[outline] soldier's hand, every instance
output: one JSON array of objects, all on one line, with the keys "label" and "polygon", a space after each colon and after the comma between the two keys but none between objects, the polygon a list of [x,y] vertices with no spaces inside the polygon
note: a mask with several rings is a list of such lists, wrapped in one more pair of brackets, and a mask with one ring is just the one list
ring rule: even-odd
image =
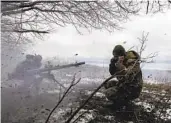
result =
[{"label": "soldier's hand", "polygon": [[126,68],[122,63],[118,62],[114,64],[116,65],[114,66],[116,66],[118,70],[122,70]]},{"label": "soldier's hand", "polygon": [[118,60],[118,58],[117,57],[113,57],[110,62],[112,63],[116,63]]},{"label": "soldier's hand", "polygon": [[119,56],[118,60],[120,61],[118,62],[123,64],[124,58],[124,56]]}]

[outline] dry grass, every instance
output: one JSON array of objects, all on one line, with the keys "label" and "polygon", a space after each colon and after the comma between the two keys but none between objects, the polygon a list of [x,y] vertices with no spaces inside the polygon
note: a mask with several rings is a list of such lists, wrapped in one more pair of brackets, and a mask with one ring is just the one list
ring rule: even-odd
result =
[{"label": "dry grass", "polygon": [[162,91],[166,91],[166,92],[171,94],[171,83],[157,84],[152,84],[144,83],[143,88],[146,90],[155,91],[159,92]]}]

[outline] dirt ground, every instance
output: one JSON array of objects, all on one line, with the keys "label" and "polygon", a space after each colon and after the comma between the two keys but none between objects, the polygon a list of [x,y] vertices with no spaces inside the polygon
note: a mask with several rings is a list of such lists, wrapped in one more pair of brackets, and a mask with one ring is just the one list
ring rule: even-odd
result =
[{"label": "dirt ground", "polygon": [[[161,85],[157,86],[153,86],[148,84],[143,86],[144,88],[140,98],[129,104],[125,107],[119,108],[114,108],[117,106],[109,105],[108,101],[101,91],[103,91],[103,89],[98,92],[81,111],[84,114],[74,122],[93,123],[129,123],[169,123],[171,118],[169,119],[171,112],[171,92],[168,86],[161,88]],[[59,90],[59,88],[54,88],[55,84],[46,85],[45,83],[42,87],[43,92],[38,95],[34,95],[29,93],[25,93],[19,92],[18,88],[13,86],[9,87],[1,87],[1,99],[2,110],[1,115],[2,123],[44,123],[48,115],[51,110],[55,105],[59,99],[60,93],[54,90]],[[98,85],[90,84],[80,84],[73,89],[73,90],[62,103],[54,113],[51,118],[50,123],[57,122],[64,122],[78,106],[84,102],[84,101],[92,92]]]}]

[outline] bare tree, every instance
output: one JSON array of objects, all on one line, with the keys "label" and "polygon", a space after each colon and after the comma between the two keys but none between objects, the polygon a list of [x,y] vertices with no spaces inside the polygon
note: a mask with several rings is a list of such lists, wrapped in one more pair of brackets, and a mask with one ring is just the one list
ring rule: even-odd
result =
[{"label": "bare tree", "polygon": [[135,8],[136,4],[130,4],[122,2],[114,1],[115,2],[105,1],[66,1],[60,0],[58,1],[38,1],[30,2],[32,1],[25,2],[27,1],[19,2],[13,2],[9,3],[3,2],[2,11],[2,17],[6,17],[10,18],[11,21],[5,21],[5,25],[11,26],[11,24],[13,28],[9,29],[4,28],[2,31],[7,31],[7,32],[11,31],[19,33],[31,33],[29,32],[38,33],[48,33],[49,31],[48,29],[44,29],[46,26],[43,25],[54,24],[54,23],[59,26],[63,27],[67,25],[67,24],[71,24],[78,30],[79,27],[83,27],[89,29],[93,28],[97,29],[101,29],[104,28],[108,30],[117,29],[119,29],[118,21],[119,22],[127,19],[129,14],[133,14],[139,11]]},{"label": "bare tree", "polygon": [[155,14],[156,13],[160,12],[164,12],[169,8],[170,8],[171,1],[169,0],[165,1],[157,0],[151,0],[153,1],[148,0],[146,1],[141,1],[144,2],[146,7],[145,6],[146,10],[145,9],[146,13],[146,14],[151,13]]},{"label": "bare tree", "polygon": [[[69,0],[71,1],[57,0],[38,0],[34,1],[10,1],[12,2],[3,1],[1,2],[2,6],[1,10],[2,16],[1,14],[2,20],[1,22],[3,35],[3,40],[6,40],[6,37],[10,38],[17,43],[21,40],[27,40],[22,37],[40,37],[40,34],[46,34],[53,30],[55,26],[58,27],[64,27],[68,25],[73,25],[77,31],[81,34],[80,28],[85,28],[90,31],[93,29],[105,29],[109,31],[112,31],[116,29],[121,29],[120,23],[128,20],[130,15],[134,15],[139,13],[141,11],[145,11],[146,14],[151,13],[163,12],[169,8],[170,8],[170,0],[166,1],[152,0],[154,1],[137,1],[133,0],[129,1],[117,1],[119,0],[111,1],[105,1],[101,0],[99,1],[95,0],[77,1]],[[14,37],[18,37],[15,40]]]},{"label": "bare tree", "polygon": [[158,52],[151,53],[146,56],[142,57],[144,52],[146,49],[148,39],[149,33],[150,32],[145,33],[143,30],[142,36],[137,38],[140,44],[140,45],[136,47],[136,49],[139,54],[141,58],[141,62],[149,63],[153,62],[153,58],[155,58],[158,54]]},{"label": "bare tree", "polygon": [[45,123],[49,123],[48,122],[52,114],[58,107],[62,102],[64,99],[65,98],[66,98],[68,93],[69,93],[73,86],[74,86],[80,82],[81,78],[77,79],[79,80],[74,80],[76,79],[75,75],[77,74],[75,74],[70,84],[70,85],[63,94],[63,95],[59,100],[55,106],[51,111],[48,116],[45,122]]},{"label": "bare tree", "polygon": [[[157,2],[156,0],[150,1],[138,1],[140,2],[134,1],[118,1],[116,0],[112,2],[113,1],[98,1],[94,0],[84,1],[65,1],[61,0],[55,1],[44,1],[38,0],[40,1],[33,1],[35,2],[29,1],[11,2],[7,2],[3,1],[2,4],[2,17],[9,17],[13,21],[11,22],[9,21],[4,24],[9,25],[15,25],[13,29],[11,30],[10,31],[13,31],[19,33],[27,33],[31,32],[38,33],[48,33],[48,30],[44,30],[40,28],[43,24],[54,23],[62,27],[68,24],[72,24],[73,25],[77,28],[81,26],[81,27],[88,28],[92,28],[100,29],[104,28],[108,30],[114,29],[112,28],[118,29],[118,22],[122,21],[127,19],[130,14],[135,14],[140,11],[139,10],[144,8],[144,5],[146,5],[146,13],[152,12],[154,13],[164,11],[167,6],[169,7],[171,2],[169,1],[162,2],[158,0]],[[5,30],[4,28],[4,31],[9,31],[9,30]],[[41,25],[40,27],[37,25]]]},{"label": "bare tree", "polygon": [[142,36],[137,38],[139,43],[138,45],[135,45],[128,49],[128,51],[135,49],[135,50],[139,55],[141,59],[140,61],[144,63],[150,63],[155,62],[153,60],[158,54],[158,52],[149,53],[148,55],[144,56],[143,56],[145,49],[146,51],[147,44],[149,33],[148,31],[147,33],[143,31],[142,34]]}]

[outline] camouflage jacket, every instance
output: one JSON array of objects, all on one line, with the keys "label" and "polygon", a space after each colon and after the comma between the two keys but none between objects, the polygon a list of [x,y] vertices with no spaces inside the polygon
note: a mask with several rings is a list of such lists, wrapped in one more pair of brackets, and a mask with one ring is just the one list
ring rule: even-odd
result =
[{"label": "camouflage jacket", "polygon": [[143,81],[142,78],[142,72],[140,66],[140,61],[139,63],[140,57],[135,51],[128,51],[127,53],[126,51],[126,56],[124,58],[123,64],[117,65],[116,65],[118,61],[116,58],[112,58],[109,66],[109,71],[111,75],[113,75],[117,73],[119,73],[116,75],[120,75],[116,78],[119,80],[119,83],[123,83],[129,86],[139,87],[142,88]]},{"label": "camouflage jacket", "polygon": [[12,74],[15,76],[23,76],[28,75],[26,71],[29,70],[36,69],[40,68],[42,64],[41,63],[37,63],[32,61],[28,61],[26,60],[18,64],[15,70]]}]

